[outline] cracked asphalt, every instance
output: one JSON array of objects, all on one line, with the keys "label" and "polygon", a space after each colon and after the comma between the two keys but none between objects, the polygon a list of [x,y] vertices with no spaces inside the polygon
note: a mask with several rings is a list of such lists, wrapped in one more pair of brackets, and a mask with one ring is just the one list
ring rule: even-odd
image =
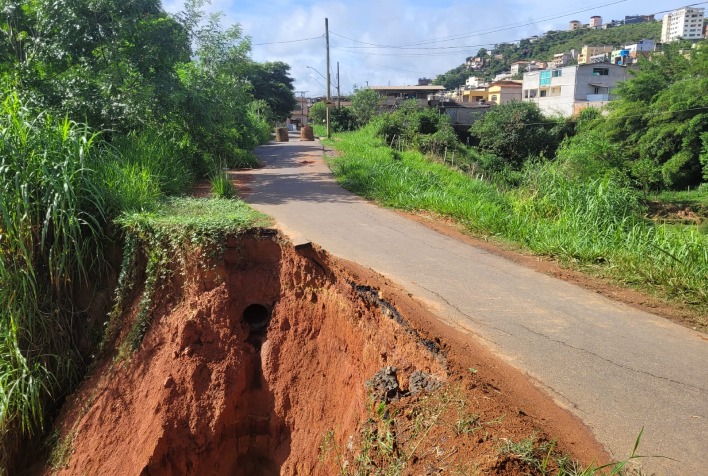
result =
[{"label": "cracked asphalt", "polygon": [[641,429],[645,430],[638,453],[664,457],[641,459],[646,472],[669,475],[708,475],[708,340],[702,335],[657,316],[633,308],[574,285],[534,271],[437,232],[392,211],[375,206],[339,187],[323,160],[320,142],[301,142],[292,135],[290,142],[262,146],[255,151],[267,167],[238,173],[249,191],[245,198],[254,207],[272,216],[295,243],[313,241],[334,255],[357,262],[379,272],[405,288],[443,320],[478,336],[498,355],[525,372],[561,404],[580,417],[616,459],[628,456]]}]

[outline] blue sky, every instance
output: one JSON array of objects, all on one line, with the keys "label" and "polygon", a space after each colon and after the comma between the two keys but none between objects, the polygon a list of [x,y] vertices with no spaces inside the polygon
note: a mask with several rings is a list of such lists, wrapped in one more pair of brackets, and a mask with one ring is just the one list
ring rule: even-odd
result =
[{"label": "blue sky", "polygon": [[[418,78],[442,73],[464,62],[466,57],[475,54],[479,47],[540,34],[551,29],[566,29],[569,20],[576,19],[587,23],[591,15],[601,15],[605,22],[634,14],[650,14],[681,7],[701,0],[689,0],[688,4],[673,0],[578,0],[556,1],[528,0],[459,1],[449,0],[401,0],[325,1],[319,0],[271,1],[213,0],[207,10],[223,12],[223,25],[239,23],[253,42],[252,57],[259,61],[284,61],[290,65],[297,91],[307,91],[306,96],[322,95],[326,91],[324,76],[326,72],[324,30],[325,16],[329,19],[332,70],[332,82],[336,87],[336,62],[340,62],[340,81],[342,94],[349,93],[354,85],[401,85],[416,84]],[[162,0],[166,11],[178,12],[181,8],[183,0]],[[394,49],[373,47],[371,45],[398,46]],[[292,41],[313,38],[305,41]]]}]

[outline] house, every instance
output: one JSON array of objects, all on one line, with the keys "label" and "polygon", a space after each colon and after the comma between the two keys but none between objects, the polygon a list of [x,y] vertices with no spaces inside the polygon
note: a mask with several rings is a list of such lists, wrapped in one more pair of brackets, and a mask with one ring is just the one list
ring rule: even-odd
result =
[{"label": "house", "polygon": [[599,55],[603,55],[611,53],[614,49],[613,46],[594,46],[586,45],[582,47],[580,52],[578,56],[578,64],[586,64],[590,63],[590,58]]},{"label": "house", "polygon": [[431,95],[444,93],[445,86],[433,85],[415,86],[372,86],[368,88],[377,92],[383,99],[383,107],[388,108],[392,108],[407,100],[413,99],[423,106],[427,106]]},{"label": "house", "polygon": [[573,31],[578,30],[582,27],[582,23],[580,21],[576,20],[571,20],[569,23],[568,27],[568,31]]},{"label": "house", "polygon": [[564,66],[568,63],[572,56],[568,53],[564,52],[565,53],[560,53],[554,54],[552,61],[550,63],[551,66],[556,68]]},{"label": "house", "polygon": [[483,103],[487,102],[489,93],[486,86],[482,87],[464,89],[461,93],[459,101],[463,103]]},{"label": "house", "polygon": [[508,80],[504,80],[500,81],[494,82],[487,88],[488,94],[488,103],[499,105],[508,103],[512,101],[521,101],[522,97],[522,83],[518,81]]},{"label": "house", "polygon": [[561,115],[567,117],[572,116],[583,108],[590,106],[600,107],[606,104],[612,99],[611,92],[617,83],[627,78],[627,71],[625,67],[609,64],[586,64],[525,73],[522,84],[522,100],[536,102],[545,115]]},{"label": "house", "polygon": [[499,81],[512,78],[512,76],[511,72],[503,72],[499,74],[498,74],[494,77],[493,81]]},{"label": "house", "polygon": [[681,39],[690,40],[699,40],[704,38],[704,27],[703,23],[704,19],[704,8],[683,7],[683,8],[675,10],[669,13],[663,18],[662,26],[661,43],[667,43]]},{"label": "house", "polygon": [[648,22],[655,22],[655,15],[631,15],[629,16],[625,16],[623,24],[627,25]]},{"label": "house", "polygon": [[617,50],[613,50],[610,56],[610,63],[617,65],[623,66],[627,66],[630,62],[630,55],[628,49],[619,49]]},{"label": "house", "polygon": [[515,76],[527,70],[527,67],[530,63],[530,61],[517,61],[513,63],[512,63],[510,68],[512,76]]},{"label": "house", "polygon": [[600,16],[592,16],[590,17],[589,28],[599,29],[602,25],[602,17]]},{"label": "house", "polygon": [[488,62],[488,59],[479,57],[468,57],[465,63],[468,69],[475,70],[480,70],[484,69]]},{"label": "house", "polygon": [[486,87],[487,85],[483,78],[478,77],[474,76],[470,76],[466,81],[465,84],[465,88],[473,89]]},{"label": "house", "polygon": [[652,52],[656,49],[656,45],[653,39],[643,39],[633,44],[624,45],[624,49],[627,49],[630,53],[631,56],[634,52],[634,57],[636,57],[638,53]]},{"label": "house", "polygon": [[510,72],[512,76],[516,76],[524,72],[529,71],[535,71],[541,69],[545,69],[547,63],[536,61],[528,61],[523,60],[512,63],[510,68]]}]

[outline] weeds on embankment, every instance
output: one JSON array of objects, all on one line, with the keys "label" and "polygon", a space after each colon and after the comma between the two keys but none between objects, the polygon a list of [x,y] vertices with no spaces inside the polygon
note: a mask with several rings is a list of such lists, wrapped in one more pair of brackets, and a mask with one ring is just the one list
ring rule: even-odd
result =
[{"label": "weeds on embankment", "polygon": [[[708,309],[708,237],[695,227],[654,224],[642,218],[643,208],[638,193],[607,176],[582,182],[565,177],[551,162],[528,168],[521,185],[515,189],[503,190],[492,184],[431,160],[416,151],[394,152],[376,137],[370,126],[356,132],[342,133],[332,144],[342,153],[329,159],[334,174],[345,188],[389,207],[412,211],[424,210],[452,218],[473,232],[512,241],[532,251],[587,269],[623,283],[686,305],[704,315]],[[702,321],[694,323],[704,328],[708,322]]]},{"label": "weeds on embankment", "polygon": [[585,466],[558,450],[557,441],[544,438],[535,433],[525,438],[515,439],[499,436],[503,415],[490,419],[475,411],[474,401],[467,397],[459,386],[446,386],[423,396],[388,403],[377,400],[372,396],[367,407],[367,413],[359,432],[345,440],[346,444],[339,443],[343,436],[332,430],[323,435],[319,456],[320,462],[336,469],[338,476],[399,476],[405,474],[418,474],[422,469],[427,474],[473,475],[490,474],[521,474],[538,476],[641,476],[640,461],[644,457],[637,454],[642,432],[637,438],[630,456],[623,460],[600,465],[595,463]]}]

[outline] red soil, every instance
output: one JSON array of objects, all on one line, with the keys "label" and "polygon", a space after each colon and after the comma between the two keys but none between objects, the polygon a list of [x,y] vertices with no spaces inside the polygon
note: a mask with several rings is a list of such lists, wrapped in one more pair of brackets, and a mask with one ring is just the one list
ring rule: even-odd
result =
[{"label": "red soil", "polygon": [[[432,429],[406,465],[402,474],[447,474],[445,468],[471,463],[484,474],[518,474],[529,470],[513,457],[499,455],[500,442],[505,438],[517,441],[535,434],[541,441],[558,437],[557,449],[587,464],[594,460],[606,461],[606,454],[577,419],[558,407],[522,375],[495,357],[474,339],[444,325],[404,292],[369,270],[334,259],[322,251],[306,246],[296,249],[276,235],[251,235],[229,240],[223,261],[207,272],[200,266],[190,266],[183,280],[175,278],[159,293],[151,324],[140,348],[127,360],[105,360],[68,401],[57,423],[73,452],[58,474],[145,475],[338,475],[340,462],[320,453],[324,435],[331,431],[344,457],[352,457],[369,411],[370,397],[364,383],[386,365],[398,368],[396,378],[405,392],[410,374],[418,370],[434,376],[465,401],[486,425],[483,433],[453,435],[442,424]],[[415,405],[426,398],[425,394],[391,403],[403,423],[413,417]],[[258,328],[259,313],[247,324],[243,314],[253,303],[270,312],[267,327]],[[135,308],[125,316],[124,336],[135,315]],[[454,415],[440,419],[451,423]],[[401,425],[401,437],[408,431]]]}]

